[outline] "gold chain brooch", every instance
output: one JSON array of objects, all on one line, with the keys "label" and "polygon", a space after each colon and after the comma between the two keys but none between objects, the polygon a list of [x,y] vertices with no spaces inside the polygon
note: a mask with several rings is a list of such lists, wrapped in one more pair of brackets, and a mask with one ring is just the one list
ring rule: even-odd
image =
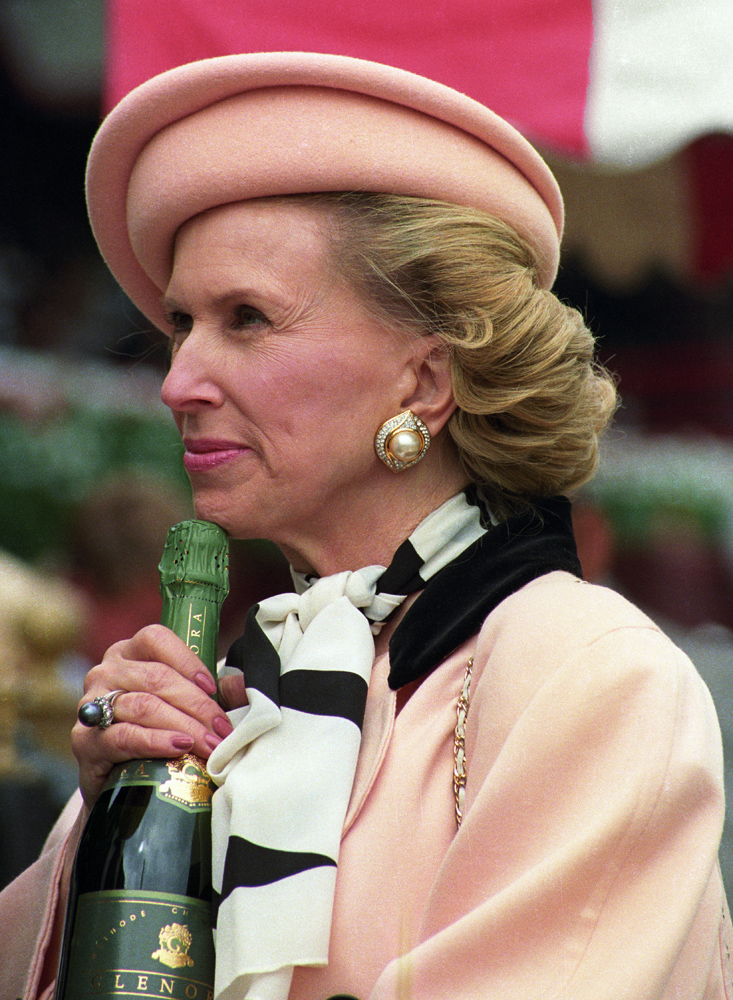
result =
[{"label": "gold chain brooch", "polygon": [[457,706],[457,717],[454,742],[454,760],[453,783],[455,802],[455,810],[456,826],[460,827],[463,817],[467,772],[466,768],[465,737],[466,725],[470,704],[470,687],[473,664],[473,656],[468,661]]}]

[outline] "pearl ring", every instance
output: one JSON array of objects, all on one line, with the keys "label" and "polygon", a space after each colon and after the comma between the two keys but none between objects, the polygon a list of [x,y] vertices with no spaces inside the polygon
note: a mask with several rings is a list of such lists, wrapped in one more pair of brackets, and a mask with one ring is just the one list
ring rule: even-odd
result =
[{"label": "pearl ring", "polygon": [[91,728],[96,727],[102,730],[107,728],[115,721],[114,714],[114,702],[119,695],[126,692],[121,688],[105,695],[99,696],[88,702],[83,703],[80,707],[78,713],[78,719],[83,725]]}]

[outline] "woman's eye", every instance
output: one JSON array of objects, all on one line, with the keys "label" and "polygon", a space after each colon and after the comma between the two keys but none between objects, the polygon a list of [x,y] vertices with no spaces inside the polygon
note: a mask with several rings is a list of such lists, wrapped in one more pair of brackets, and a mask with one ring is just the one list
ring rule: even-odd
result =
[{"label": "woman's eye", "polygon": [[172,335],[175,336],[189,333],[192,327],[192,317],[184,312],[176,311],[166,314],[166,319],[172,330]]},{"label": "woman's eye", "polygon": [[244,329],[261,324],[269,325],[269,322],[263,313],[251,306],[243,305],[235,308],[233,313],[232,322],[233,329]]},{"label": "woman's eye", "polygon": [[172,360],[181,344],[192,328],[192,320],[190,316],[182,312],[175,311],[166,314],[166,320],[170,327],[170,332],[167,338],[167,351],[169,363]]}]

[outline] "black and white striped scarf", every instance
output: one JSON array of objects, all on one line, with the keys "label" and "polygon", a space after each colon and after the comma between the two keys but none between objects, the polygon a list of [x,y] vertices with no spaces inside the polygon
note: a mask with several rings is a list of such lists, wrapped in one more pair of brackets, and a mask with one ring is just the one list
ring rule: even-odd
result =
[{"label": "black and white striped scarf", "polygon": [[[569,528],[569,506],[558,517],[552,508],[492,527],[490,515],[470,488],[433,511],[398,549],[389,567],[374,566],[319,579],[293,573],[297,593],[273,596],[250,610],[243,635],[230,650],[226,663],[244,671],[249,704],[229,714],[236,729],[211,754],[208,771],[220,786],[213,799],[213,863],[217,908],[215,997],[219,1000],[286,1000],[294,966],[326,964],[340,839],[358,756],[367,689],[374,656],[373,637],[410,592],[424,591],[392,635],[390,684],[395,688],[432,668],[477,629],[488,610],[506,594],[507,582],[482,580],[487,560],[505,566],[510,590],[552,568],[579,569]],[[534,560],[523,553],[519,570],[511,553],[518,541],[534,553]],[[470,585],[473,576],[479,584],[478,594]]]}]

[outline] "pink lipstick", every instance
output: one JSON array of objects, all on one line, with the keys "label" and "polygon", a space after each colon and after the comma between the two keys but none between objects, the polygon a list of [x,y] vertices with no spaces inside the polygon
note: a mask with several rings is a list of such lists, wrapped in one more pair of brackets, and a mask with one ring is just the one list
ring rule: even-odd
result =
[{"label": "pink lipstick", "polygon": [[184,468],[190,473],[204,472],[216,468],[237,458],[251,450],[245,446],[227,441],[208,439],[184,439],[185,452],[183,458]]}]

